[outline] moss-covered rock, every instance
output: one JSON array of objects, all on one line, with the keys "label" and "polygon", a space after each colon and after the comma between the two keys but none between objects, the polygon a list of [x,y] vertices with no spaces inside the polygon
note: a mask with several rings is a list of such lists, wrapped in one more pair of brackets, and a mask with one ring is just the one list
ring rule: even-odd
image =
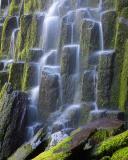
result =
[{"label": "moss-covered rock", "polygon": [[[94,147],[94,145],[111,136],[115,133],[114,130],[118,129],[122,126],[122,122],[113,120],[105,119],[100,119],[100,120],[93,122],[72,132],[69,137],[66,138],[57,144],[57,145],[50,148],[33,159],[34,160],[65,160],[69,159],[75,160],[80,159],[78,160],[83,160],[83,157],[86,157],[87,160],[92,160],[91,157],[91,152],[89,152],[92,147],[92,143]],[[116,126],[117,128],[114,127]],[[97,140],[99,141],[96,141]]]},{"label": "moss-covered rock", "polygon": [[6,18],[4,22],[2,31],[1,46],[1,52],[0,56],[2,57],[2,56],[6,57],[4,56],[8,56],[9,52],[10,45],[10,41],[13,29],[16,28],[17,28],[17,17],[13,16],[15,17],[8,17],[10,16],[6,17]]},{"label": "moss-covered rock", "polygon": [[8,80],[9,75],[7,71],[0,71],[0,90],[1,90],[5,83],[9,81]]},{"label": "moss-covered rock", "polygon": [[128,73],[128,66],[127,68],[128,64],[128,40],[125,45],[125,51],[123,63],[123,66],[121,74],[121,78],[120,89],[119,104],[120,108],[124,111],[127,110],[127,106],[128,106],[127,102],[128,98],[127,100],[128,94],[128,75],[127,77]]},{"label": "moss-covered rock", "polygon": [[100,147],[97,147],[94,153],[93,153],[95,157],[101,157],[105,155],[107,156],[111,156],[112,154],[112,153],[121,148],[127,146],[128,140],[128,131],[126,131],[120,134],[110,138],[102,142],[99,146]]},{"label": "moss-covered rock", "polygon": [[25,0],[24,3],[24,11],[25,15],[27,13],[33,13],[37,11],[41,11],[40,10],[45,8],[46,4],[47,1],[45,0]]},{"label": "moss-covered rock", "polygon": [[99,38],[100,40],[99,34],[100,36],[99,31],[99,24],[91,20],[86,20],[86,19],[82,22],[81,29],[80,37],[81,53],[81,58],[80,56],[81,62],[81,69],[85,69],[89,67],[89,57],[91,57],[93,52],[94,53],[100,49],[100,43]]},{"label": "moss-covered rock", "polygon": [[128,147],[126,147],[121,149],[120,149],[113,154],[111,158],[111,160],[118,160],[116,159],[123,160],[127,160],[128,158]]},{"label": "moss-covered rock", "polygon": [[7,157],[11,154],[22,144],[24,132],[25,130],[25,124],[26,114],[28,99],[27,95],[24,93],[16,91],[13,91],[13,89],[10,84],[5,84],[5,85],[2,89],[0,95],[0,160],[7,159]]},{"label": "moss-covered rock", "polygon": [[12,0],[9,8],[9,14],[10,16],[19,15],[20,13],[20,7],[22,0]]},{"label": "moss-covered rock", "polygon": [[39,42],[40,38],[39,31],[38,33],[41,24],[39,23],[40,17],[39,18],[37,13],[37,15],[28,14],[30,15],[27,15],[21,16],[20,30],[18,34],[16,45],[16,47],[15,58],[18,59],[26,60],[28,57],[29,49],[35,47],[39,47]]},{"label": "moss-covered rock", "polygon": [[24,63],[20,62],[22,63],[18,62],[20,63],[14,63],[10,65],[9,78],[9,80],[8,80],[12,85],[14,89],[18,90],[22,89],[23,77],[24,79],[23,75],[24,71]]},{"label": "moss-covered rock", "polygon": [[32,87],[36,86],[38,83],[38,67],[36,63],[26,63],[24,66],[23,73],[22,86],[22,90],[25,91],[31,89],[32,89]]},{"label": "moss-covered rock", "polygon": [[121,110],[125,110],[125,109],[121,107],[119,103],[120,91],[121,78],[121,74],[123,69],[124,60],[125,52],[125,48],[126,48],[125,44],[128,38],[128,27],[124,18],[128,18],[128,13],[127,15],[128,9],[128,8],[124,8],[122,12],[121,17],[125,17],[123,18],[119,18],[117,27],[116,36],[115,48],[116,48],[114,64],[114,68],[113,79],[111,91],[111,106],[117,106],[121,108]]},{"label": "moss-covered rock", "polygon": [[28,142],[24,144],[17,149],[14,154],[9,157],[8,160],[22,160],[31,159],[29,158],[34,156],[33,155],[38,153],[39,145],[41,149],[42,152],[44,150],[46,143],[44,139],[45,135],[45,131],[42,129],[40,129],[34,137]]}]

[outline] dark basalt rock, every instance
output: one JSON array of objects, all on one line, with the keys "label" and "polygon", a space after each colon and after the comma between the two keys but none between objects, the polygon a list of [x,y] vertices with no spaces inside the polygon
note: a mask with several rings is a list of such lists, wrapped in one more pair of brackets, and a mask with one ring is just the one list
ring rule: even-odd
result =
[{"label": "dark basalt rock", "polygon": [[109,102],[110,104],[111,88],[112,81],[113,65],[113,61],[114,51],[108,51],[101,53],[99,60],[98,71],[98,80],[97,85],[98,83],[97,88],[98,89],[97,96],[97,101],[99,108],[107,108],[109,107],[110,109]]},{"label": "dark basalt rock", "polygon": [[116,21],[117,15],[115,10],[111,10],[113,11],[107,11],[103,12],[101,19],[103,26],[103,32],[104,44],[104,48],[107,49],[114,48],[115,39],[113,38],[115,38],[116,28]]},{"label": "dark basalt rock", "polygon": [[80,37],[81,51],[81,70],[83,70],[89,67],[90,63],[89,65],[89,58],[92,54],[100,49],[100,40],[99,42],[100,37],[99,24],[94,21],[90,20],[86,20],[86,19],[82,22],[81,29]]},{"label": "dark basalt rock", "polygon": [[94,102],[96,98],[96,74],[95,70],[89,70],[85,71],[83,76],[82,83],[82,101],[87,102]]},{"label": "dark basalt rock", "polygon": [[43,56],[44,52],[41,48],[31,48],[29,51],[28,57],[28,61],[31,62],[38,62],[42,56]]},{"label": "dark basalt rock", "polygon": [[28,142],[24,144],[17,149],[14,154],[9,157],[8,160],[29,160],[35,157],[38,153],[39,152],[43,151],[41,152],[43,152],[47,144],[47,140],[44,139],[46,135],[45,130],[41,128],[33,138]]},{"label": "dark basalt rock", "polygon": [[5,159],[11,154],[22,144],[25,128],[26,111],[27,107],[28,99],[26,94],[22,92],[17,91],[13,91],[13,89],[10,84],[5,84],[1,92],[0,101],[0,108],[1,112],[0,113],[0,158],[1,160]]},{"label": "dark basalt rock", "polygon": [[45,68],[43,72],[42,73],[41,83],[40,87],[39,96],[39,109],[38,107],[40,117],[45,121],[46,121],[50,114],[56,110],[57,108],[57,106],[59,98],[59,78],[57,73],[53,73],[54,68]]},{"label": "dark basalt rock", "polygon": [[6,71],[0,71],[0,90],[1,90],[5,83],[8,82],[9,73]]}]

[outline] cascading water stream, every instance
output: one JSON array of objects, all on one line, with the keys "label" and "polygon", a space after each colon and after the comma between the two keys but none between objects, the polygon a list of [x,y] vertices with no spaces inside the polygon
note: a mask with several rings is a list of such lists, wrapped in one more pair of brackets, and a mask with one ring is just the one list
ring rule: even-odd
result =
[{"label": "cascading water stream", "polygon": [[13,58],[14,60],[15,56],[15,48],[16,36],[19,30],[19,28],[15,28],[12,33],[10,44],[10,54],[11,58]]},{"label": "cascading water stream", "polygon": [[[75,10],[69,10],[69,8],[68,8],[63,16],[60,13],[60,6],[63,7],[63,5],[66,0],[56,0],[55,2],[54,0],[51,6],[45,15],[42,31],[42,36],[40,44],[42,44],[39,46],[43,49],[44,53],[38,63],[38,83],[30,92],[30,97],[31,101],[30,106],[30,110],[34,110],[37,114],[37,106],[41,81],[42,75],[42,71],[47,71],[47,70],[53,75],[57,75],[59,78],[59,92],[60,98],[59,96],[60,102],[61,100],[60,106],[57,107],[58,110],[54,113],[53,114],[51,120],[52,121],[48,127],[50,136],[52,132],[55,125],[57,125],[61,128],[58,133],[53,133],[51,137],[52,137],[52,140],[50,145],[56,141],[63,139],[63,137],[67,136],[66,132],[65,131],[69,128],[74,128],[75,124],[71,125],[70,126],[71,117],[74,113],[75,112],[79,111],[82,105],[81,99],[80,80],[81,76],[80,65],[80,56],[81,48],[80,44],[79,37],[75,37],[75,21],[71,18],[74,11]],[[76,57],[74,64],[75,72],[71,75],[70,76],[74,85],[73,101],[71,103],[67,104],[63,101],[63,85],[62,76],[60,71],[61,69],[60,62],[57,62],[58,57],[60,53],[58,53],[59,48],[58,44],[59,44],[61,28],[63,18],[68,15],[70,16],[67,19],[67,25],[71,25],[70,36],[70,41],[69,43],[64,45],[62,49],[68,48],[73,49],[71,48],[76,48],[76,52],[74,52],[74,56]],[[102,20],[102,0],[100,0],[99,5],[96,6],[96,8],[89,7],[81,8],[77,8],[76,7],[75,12],[85,11],[87,14],[87,18],[85,15],[84,20],[98,24],[99,38],[99,51],[98,51],[93,54],[98,54],[100,55],[101,53],[106,54],[107,50],[104,50],[104,40]],[[93,80],[95,88],[95,100],[91,102],[95,107],[93,111],[97,113],[101,111],[98,110],[97,102],[98,84],[98,78],[97,65],[96,65],[91,69],[93,76]],[[34,124],[31,124],[28,128],[28,134],[29,140],[34,134],[34,130],[37,126],[38,122],[38,118],[34,120]],[[53,56],[54,55],[56,60],[52,60],[52,64],[48,64],[49,57]],[[77,6],[80,6],[80,1],[78,1]],[[39,117],[36,114],[35,117]],[[61,131],[63,131],[63,134],[61,134]]]}]

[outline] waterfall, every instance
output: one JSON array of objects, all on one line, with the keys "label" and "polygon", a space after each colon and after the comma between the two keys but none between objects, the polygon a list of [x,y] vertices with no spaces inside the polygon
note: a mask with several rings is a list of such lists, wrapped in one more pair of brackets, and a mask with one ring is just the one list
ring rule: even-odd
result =
[{"label": "waterfall", "polygon": [[13,58],[14,60],[15,56],[15,49],[16,37],[17,33],[18,35],[19,28],[15,28],[12,32],[10,44],[10,52],[9,50],[11,58]]},{"label": "waterfall", "polygon": [[[99,0],[95,6],[90,6],[89,0],[83,5],[83,0],[76,0],[76,6],[71,1],[67,0],[53,0],[53,1],[49,9],[44,12],[39,14],[44,15],[44,16],[40,41],[40,48],[35,49],[42,49],[42,55],[37,63],[31,62],[36,66],[37,70],[37,74],[35,78],[37,82],[35,86],[28,91],[29,96],[28,121],[26,131],[26,141],[30,140],[35,134],[37,130],[42,126],[43,122],[39,118],[39,114],[38,110],[41,87],[43,73],[48,73],[48,75],[57,76],[58,85],[59,91],[59,95],[57,98],[57,105],[46,121],[48,124],[48,133],[52,138],[50,145],[59,141],[68,135],[69,132],[73,130],[80,125],[78,121],[80,112],[85,109],[89,106],[90,112],[97,113],[102,111],[98,107],[97,103],[98,99],[98,64],[89,64],[88,58],[85,60],[88,64],[83,64],[86,65],[81,67],[82,48],[80,40],[81,30],[81,26],[82,22],[88,23],[88,27],[89,41],[92,45],[96,45],[93,43],[97,43],[97,48],[89,47],[89,48],[86,54],[92,58],[92,56],[97,56],[97,54],[99,58],[102,54],[111,54],[114,50],[105,50],[104,43],[104,37],[102,21],[102,15],[104,11],[102,11],[102,0]],[[82,99],[82,89],[81,85],[84,75],[85,73],[87,77],[91,79],[88,84],[93,86],[91,88],[93,91],[92,98],[91,100],[86,97],[85,99]],[[18,30],[19,32],[18,17],[17,19],[17,28],[14,29],[11,36],[10,47],[10,54],[11,60],[5,61],[5,70],[8,63],[12,63],[15,56],[15,44]],[[96,31],[97,41],[94,42],[91,38],[93,38],[93,33]],[[65,33],[61,33],[63,29]],[[62,38],[66,38],[63,41]],[[41,97],[42,99],[45,97]]]}]

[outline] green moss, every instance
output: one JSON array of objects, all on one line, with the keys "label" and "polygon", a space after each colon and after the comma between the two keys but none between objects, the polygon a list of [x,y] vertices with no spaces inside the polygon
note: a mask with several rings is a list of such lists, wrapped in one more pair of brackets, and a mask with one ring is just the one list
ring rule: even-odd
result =
[{"label": "green moss", "polygon": [[22,16],[21,21],[21,29],[19,33],[18,32],[18,36],[16,44],[16,48],[15,57],[16,59],[25,60],[27,59],[29,51],[29,49],[34,47],[38,47],[39,40],[37,36],[38,29],[37,28],[37,16],[29,15],[25,16]]},{"label": "green moss", "polygon": [[[42,4],[41,0],[25,0],[24,5],[24,13],[31,13],[35,11],[40,10],[42,8]],[[46,2],[46,1],[45,0],[45,2]]]},{"label": "green moss", "polygon": [[14,63],[10,66],[9,77],[9,81],[12,85],[15,90],[19,90],[22,89],[23,77],[24,67],[24,63]]},{"label": "green moss", "polygon": [[90,138],[94,141],[96,142],[94,143],[99,143],[105,140],[114,134],[113,129],[111,130],[110,128],[109,130],[103,129],[99,129],[98,131],[94,133],[94,135]]},{"label": "green moss", "polygon": [[25,91],[26,91],[32,88],[37,85],[37,80],[36,79],[38,78],[34,78],[38,76],[37,73],[37,66],[32,63],[25,63],[24,68],[23,76],[22,83],[22,90]]},{"label": "green moss", "polygon": [[19,7],[20,3],[16,0],[12,0],[9,8],[9,14],[10,16],[17,15],[19,11]]},{"label": "green moss", "polygon": [[10,45],[10,41],[13,29],[17,27],[17,21],[16,17],[6,17],[5,21],[4,22],[2,31],[1,46],[1,56],[8,56]]},{"label": "green moss", "polygon": [[111,160],[127,160],[128,158],[128,147],[124,147],[126,148],[123,148],[117,151],[112,155]]},{"label": "green moss", "polygon": [[69,158],[70,153],[69,152],[70,143],[72,139],[70,138],[72,137],[68,137],[62,141],[55,146],[51,148],[47,151],[44,152],[32,160],[65,160],[68,156]]},{"label": "green moss", "polygon": [[105,156],[103,155],[109,156],[118,149],[122,147],[125,147],[128,143],[128,131],[126,131],[116,136],[110,138],[102,142],[101,141],[101,145],[100,143],[99,146],[95,149],[94,156],[99,157]]}]

